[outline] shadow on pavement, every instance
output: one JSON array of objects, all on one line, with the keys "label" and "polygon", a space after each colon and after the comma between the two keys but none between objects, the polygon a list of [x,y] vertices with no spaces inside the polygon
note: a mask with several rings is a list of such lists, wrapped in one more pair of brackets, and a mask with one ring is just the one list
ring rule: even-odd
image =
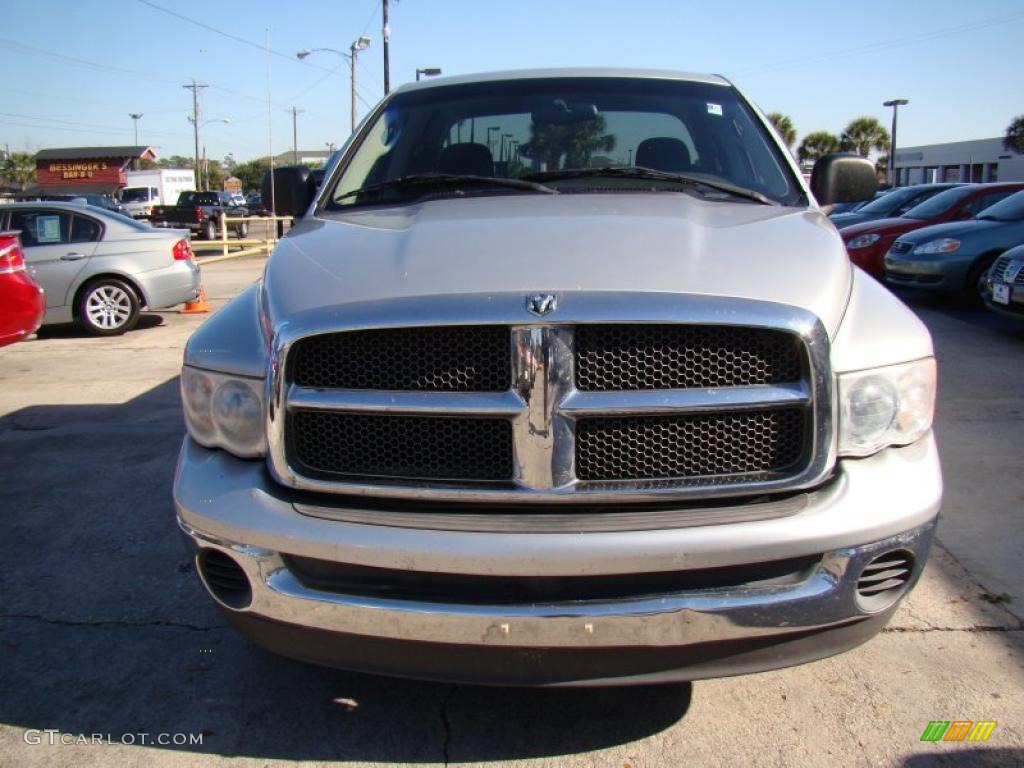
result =
[{"label": "shadow on pavement", "polygon": [[[1024,765],[1024,749],[994,747],[989,749],[979,748],[965,750],[961,749],[951,750],[945,753],[924,753],[910,756],[901,763],[902,768],[939,768],[967,766],[989,766],[1003,768],[1010,766],[1019,766]],[[936,749],[940,749],[946,745],[939,744]]]},{"label": "shadow on pavement", "polygon": [[[73,323],[60,324],[43,326],[37,332],[37,338],[41,340],[46,339],[79,338],[100,338],[90,334],[80,325]],[[135,328],[127,333],[131,334],[162,325],[164,320],[160,315],[149,312],[142,312]]]},{"label": "shadow on pavement", "polygon": [[[478,688],[397,680],[322,669],[275,657],[254,647],[230,631],[198,583],[177,531],[171,499],[172,473],[183,433],[177,377],[121,405],[31,406],[0,419],[0,463],[11,468],[0,487],[0,593],[0,722],[17,729],[55,729],[68,734],[102,734],[118,742],[125,734],[203,734],[203,745],[168,749],[265,759],[425,762],[455,759],[470,761],[568,755],[646,738],[675,724],[687,713],[692,693],[690,685],[616,689],[549,690]],[[109,762],[110,754],[96,747],[86,753],[97,763]]]}]

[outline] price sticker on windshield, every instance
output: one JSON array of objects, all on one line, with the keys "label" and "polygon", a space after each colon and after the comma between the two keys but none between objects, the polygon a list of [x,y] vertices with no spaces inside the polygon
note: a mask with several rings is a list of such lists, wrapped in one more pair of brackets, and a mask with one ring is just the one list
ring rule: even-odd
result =
[{"label": "price sticker on windshield", "polygon": [[723,109],[721,104],[711,103],[706,103],[707,109],[708,114],[719,116],[723,116]]}]

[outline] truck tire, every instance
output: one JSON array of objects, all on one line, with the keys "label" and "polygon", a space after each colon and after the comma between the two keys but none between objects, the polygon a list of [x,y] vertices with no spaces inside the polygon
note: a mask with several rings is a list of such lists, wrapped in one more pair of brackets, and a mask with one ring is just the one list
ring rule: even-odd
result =
[{"label": "truck tire", "polygon": [[212,241],[217,239],[218,231],[217,222],[211,218],[204,223],[202,231],[202,236],[206,241]]},{"label": "truck tire", "polygon": [[111,336],[120,335],[134,328],[138,321],[140,310],[140,302],[133,288],[123,281],[112,277],[104,277],[87,284],[81,293],[77,306],[78,320],[88,333],[98,336]]}]

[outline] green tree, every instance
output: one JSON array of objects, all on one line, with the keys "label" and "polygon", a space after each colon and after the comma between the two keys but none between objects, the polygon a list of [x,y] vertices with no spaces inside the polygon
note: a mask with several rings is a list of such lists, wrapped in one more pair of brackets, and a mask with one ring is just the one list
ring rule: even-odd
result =
[{"label": "green tree", "polygon": [[1024,153],[1024,115],[1018,115],[1010,124],[1007,128],[1003,141],[1003,146],[1006,150],[1015,152],[1019,154]]},{"label": "green tree", "polygon": [[766,116],[773,125],[786,145],[792,150],[797,138],[797,132],[791,120],[787,115],[777,112],[772,112]]},{"label": "green tree", "polygon": [[266,158],[262,158],[236,164],[233,168],[233,175],[240,179],[242,183],[242,188],[247,192],[256,191],[260,190],[262,179],[264,172],[270,169],[270,163]]},{"label": "green tree", "polygon": [[840,139],[827,131],[817,131],[806,135],[798,148],[798,157],[801,162],[816,160],[824,155],[838,151],[840,147]]},{"label": "green tree", "polygon": [[[598,116],[592,120],[564,125],[541,123],[532,123],[530,141],[520,146],[519,151],[522,156],[545,162],[547,170],[563,168],[585,168],[590,166],[591,156],[596,152],[610,152],[615,148],[616,136],[605,133],[606,123],[603,116]],[[564,165],[560,164],[564,155]]]},{"label": "green tree", "polygon": [[194,169],[195,163],[194,158],[177,155],[173,155],[157,161],[157,167],[164,168]]},{"label": "green tree", "polygon": [[861,116],[851,121],[844,130],[840,140],[842,149],[856,152],[863,157],[867,157],[871,150],[885,151],[889,149],[890,143],[890,137],[888,132],[877,119],[867,116]]},{"label": "green tree", "polygon": [[33,154],[25,152],[10,152],[0,167],[0,173],[8,184],[19,186],[21,190],[25,190],[28,184],[36,180],[36,162]]}]

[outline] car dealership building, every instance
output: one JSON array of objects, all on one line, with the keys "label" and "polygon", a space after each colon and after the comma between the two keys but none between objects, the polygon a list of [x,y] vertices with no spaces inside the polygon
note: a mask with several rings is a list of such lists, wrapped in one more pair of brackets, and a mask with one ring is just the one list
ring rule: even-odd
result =
[{"label": "car dealership building", "polygon": [[921,183],[969,181],[973,182],[1024,181],[1024,155],[1003,148],[1003,137],[911,147],[897,147],[895,158],[898,186]]}]

